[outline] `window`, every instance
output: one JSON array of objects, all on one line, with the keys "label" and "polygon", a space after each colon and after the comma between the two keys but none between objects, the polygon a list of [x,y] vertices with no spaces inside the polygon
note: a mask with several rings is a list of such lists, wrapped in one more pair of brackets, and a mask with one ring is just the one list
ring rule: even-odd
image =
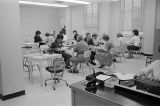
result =
[{"label": "window", "polygon": [[144,0],[121,0],[121,10],[120,8],[121,12],[120,10],[121,14],[120,29],[123,33],[125,31],[129,32],[133,30],[133,29],[137,29],[141,31],[139,32],[143,32],[143,24],[144,8]]},{"label": "window", "polygon": [[98,33],[99,29],[99,18],[98,7],[98,3],[92,3],[87,5],[86,4],[85,11],[85,31],[88,32],[94,33]]}]

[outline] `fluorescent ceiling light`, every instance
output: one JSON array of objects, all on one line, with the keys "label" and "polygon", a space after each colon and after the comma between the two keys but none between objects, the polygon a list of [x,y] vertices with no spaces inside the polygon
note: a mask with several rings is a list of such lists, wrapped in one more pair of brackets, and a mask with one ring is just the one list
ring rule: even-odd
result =
[{"label": "fluorescent ceiling light", "polygon": [[35,2],[23,1],[19,1],[20,4],[36,5],[45,6],[58,7],[69,7],[66,5],[61,5],[57,4],[45,3]]},{"label": "fluorescent ceiling light", "polygon": [[90,2],[83,1],[77,0],[58,0],[56,1],[60,1],[72,3],[85,4],[90,4]]}]

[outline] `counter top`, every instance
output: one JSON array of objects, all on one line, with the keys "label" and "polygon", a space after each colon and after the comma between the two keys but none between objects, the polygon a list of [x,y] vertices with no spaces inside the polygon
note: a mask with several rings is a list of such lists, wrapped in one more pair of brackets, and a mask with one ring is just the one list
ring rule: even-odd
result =
[{"label": "counter top", "polygon": [[81,83],[85,82],[84,81],[80,81],[78,82],[70,85],[70,87],[73,91],[74,90],[81,92],[83,92],[90,95],[95,96],[103,101],[110,101],[118,105],[125,106],[160,106],[160,101],[159,101],[152,99],[149,100],[145,98],[137,96],[136,92],[135,95],[128,94],[128,92],[124,93],[126,92],[122,91],[124,92],[116,90],[113,88],[101,87],[97,87],[97,90],[92,91],[90,92],[85,90],[85,85]]}]

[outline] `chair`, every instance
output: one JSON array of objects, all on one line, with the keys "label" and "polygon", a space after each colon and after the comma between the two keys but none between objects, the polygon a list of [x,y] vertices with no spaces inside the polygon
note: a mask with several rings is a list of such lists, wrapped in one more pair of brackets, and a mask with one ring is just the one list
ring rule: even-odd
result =
[{"label": "chair", "polygon": [[[25,48],[25,53],[23,54],[28,55],[29,55],[32,54],[30,55],[34,54],[35,54],[35,55],[40,53],[40,51],[38,47],[40,45],[38,43],[34,43],[33,45],[32,43],[32,48]],[[23,68],[24,72],[28,72],[29,76],[29,80],[30,79],[29,68],[30,70],[29,66],[29,62],[28,57],[24,57],[23,60]],[[35,67],[39,68],[37,69],[40,70],[39,64],[37,63],[32,63],[32,67],[31,65],[32,69],[32,71],[34,71],[34,67]],[[25,66],[27,69],[28,70],[25,70]]]},{"label": "chair", "polygon": [[113,54],[102,52],[97,52],[95,56],[95,59],[101,64],[106,66],[110,66],[109,67],[113,64],[113,65],[115,69],[115,65],[113,61]]},{"label": "chair", "polygon": [[48,53],[48,49],[49,49],[48,45],[41,45],[40,48],[40,52],[42,53],[46,53],[44,54]]},{"label": "chair", "polygon": [[124,43],[119,46],[121,47],[116,47],[115,53],[116,57],[119,57],[120,59],[120,61],[122,61],[121,57],[123,57],[126,62],[125,52],[127,47],[128,46]]},{"label": "chair", "polygon": [[82,68],[83,75],[84,77],[84,70],[83,72],[84,67],[82,67],[82,64],[86,64],[88,67],[91,73],[91,69],[89,64],[91,52],[90,50],[86,50],[88,51],[84,51],[84,56],[85,60],[80,62],[79,61],[80,67],[81,70]]},{"label": "chair", "polygon": [[[53,60],[53,65],[48,67],[46,67],[46,69],[50,74],[51,72],[51,78],[46,79],[45,82],[45,86],[47,86],[47,81],[52,80],[54,80],[55,84],[57,80],[59,82],[60,81],[64,81],[66,83],[67,87],[68,85],[67,81],[62,79],[65,67],[65,63],[63,58],[58,58]],[[55,88],[53,85],[53,90],[55,90]]]},{"label": "chair", "polygon": [[147,67],[149,63],[150,64],[154,61],[153,56],[147,56],[146,61],[146,65]]},{"label": "chair", "polygon": [[142,42],[139,42],[138,46],[139,48],[139,50],[131,50],[132,53],[137,55],[138,54],[139,54],[141,58],[142,45]]}]

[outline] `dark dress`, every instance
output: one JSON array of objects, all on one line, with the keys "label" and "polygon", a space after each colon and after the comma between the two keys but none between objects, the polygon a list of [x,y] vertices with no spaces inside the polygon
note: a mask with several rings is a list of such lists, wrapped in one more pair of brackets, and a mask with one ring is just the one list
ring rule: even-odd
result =
[{"label": "dark dress", "polygon": [[62,58],[63,57],[66,64],[66,66],[70,66],[70,59],[72,56],[68,54],[64,51],[59,52],[57,49],[57,48],[61,48],[63,46],[62,43],[59,43],[56,41],[52,43],[50,48],[52,49],[54,53],[58,53],[62,54]]},{"label": "dark dress", "polygon": [[42,38],[39,36],[35,36],[34,38],[34,42],[37,43],[39,43],[39,47],[42,45],[46,44],[42,42]]}]

